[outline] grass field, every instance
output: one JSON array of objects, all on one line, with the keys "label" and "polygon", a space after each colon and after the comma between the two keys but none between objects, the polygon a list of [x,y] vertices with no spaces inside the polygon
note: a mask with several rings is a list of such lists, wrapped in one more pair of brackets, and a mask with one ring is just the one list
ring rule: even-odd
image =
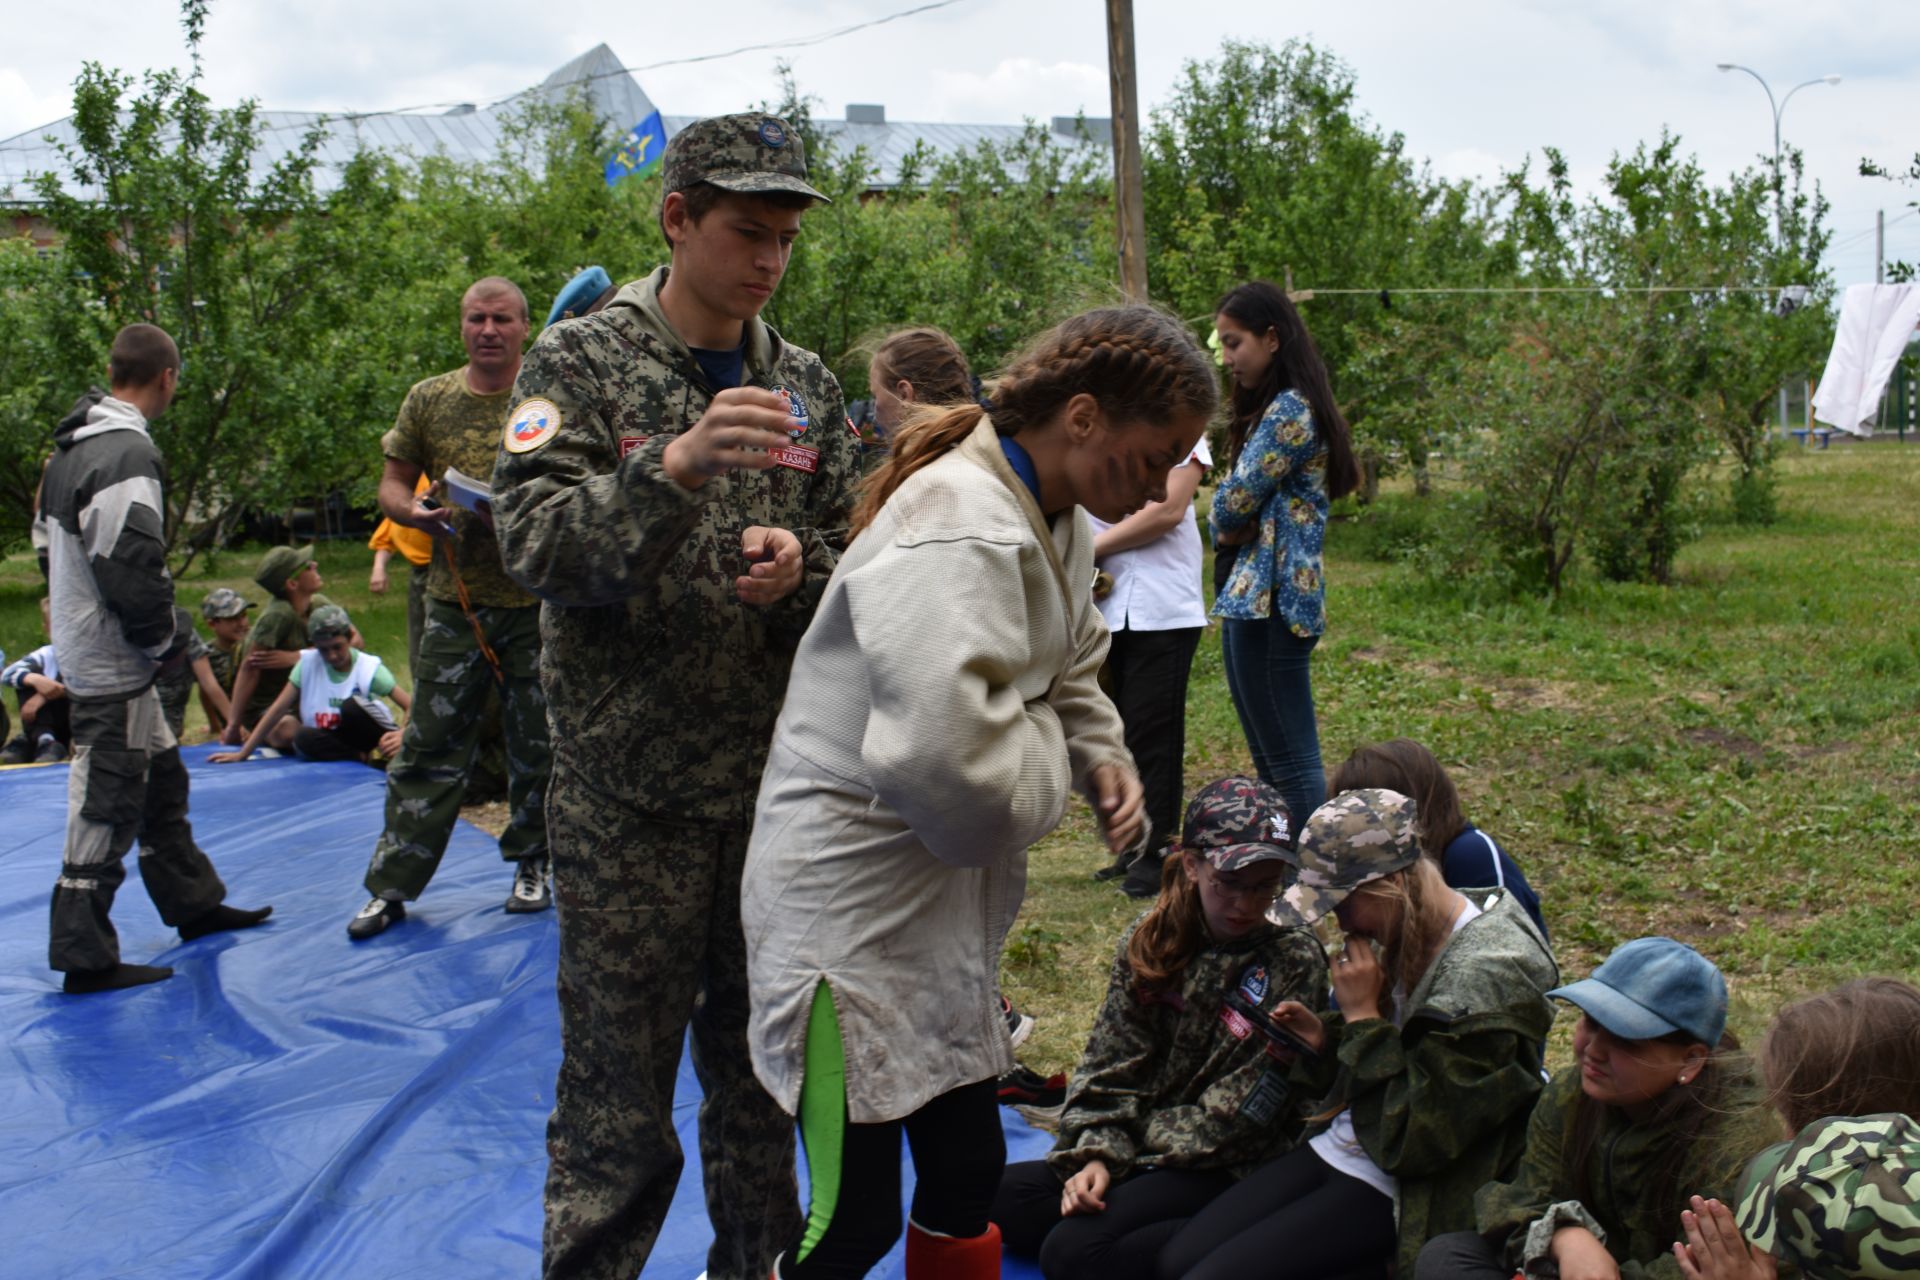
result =
[{"label": "grass field", "polygon": [[[1391,493],[1378,510],[1329,532],[1329,631],[1315,658],[1316,702],[1329,766],[1363,741],[1405,734],[1427,743],[1450,768],[1472,819],[1497,837],[1539,887],[1564,972],[1581,977],[1619,940],[1660,931],[1692,942],[1723,965],[1735,989],[1734,1030],[1751,1038],[1781,1000],[1863,972],[1920,975],[1920,446],[1881,442],[1785,456],[1781,463],[1782,520],[1764,530],[1717,524],[1683,554],[1672,589],[1579,582],[1558,602],[1470,604],[1384,558],[1379,548],[1415,500]],[[1115,939],[1139,907],[1088,876],[1104,860],[1083,807],[1034,854],[1027,906],[1009,942],[1005,989],[1040,1022],[1022,1058],[1043,1071],[1066,1067],[1077,1056],[1102,991]],[[1190,683],[1187,786],[1251,767],[1221,672],[1217,632],[1201,644]],[[351,611],[369,643],[405,681],[403,572],[384,600],[369,595],[365,546],[338,542],[319,550],[328,595]],[[19,555],[0,565],[0,648],[16,655],[41,642],[32,561]],[[257,548],[198,565],[178,586],[189,607],[217,584],[263,598],[249,580]]]}]

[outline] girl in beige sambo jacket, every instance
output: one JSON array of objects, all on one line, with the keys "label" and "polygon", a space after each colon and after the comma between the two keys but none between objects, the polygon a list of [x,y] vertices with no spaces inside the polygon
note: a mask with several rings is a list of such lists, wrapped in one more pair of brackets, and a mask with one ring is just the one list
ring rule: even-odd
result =
[{"label": "girl in beige sambo jacket", "polygon": [[1110,847],[1139,845],[1147,834],[1140,788],[1116,712],[1095,681],[1109,637],[1091,598],[1092,534],[1078,507],[1111,521],[1162,495],[1169,470],[1189,454],[1216,402],[1213,369],[1182,325],[1147,307],[1090,310],[1041,335],[995,383],[990,403],[922,407],[902,425],[854,516],[854,533],[799,649],[762,783],[741,893],[753,1005],[749,1037],[755,1070],[774,1098],[799,1118],[813,1187],[808,1225],[777,1265],[786,1280],[862,1276],[900,1237],[900,1142],[903,1129],[916,1159],[907,1266],[918,1278],[998,1275],[1000,1248],[987,1217],[1005,1159],[994,1082],[1013,1062],[996,995],[1001,945],[1022,901],[1027,848],[1059,823],[1070,786],[1089,797]]}]

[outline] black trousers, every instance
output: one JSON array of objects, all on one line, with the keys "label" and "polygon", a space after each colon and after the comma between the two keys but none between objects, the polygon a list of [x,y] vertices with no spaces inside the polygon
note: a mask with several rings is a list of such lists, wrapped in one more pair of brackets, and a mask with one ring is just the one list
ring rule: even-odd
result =
[{"label": "black trousers", "polygon": [[1182,817],[1186,695],[1191,664],[1204,627],[1158,631],[1121,630],[1112,633],[1108,657],[1108,673],[1112,698],[1123,722],[1125,744],[1135,760],[1143,786],[1146,810],[1153,828],[1149,852],[1157,859],[1178,834]]},{"label": "black trousers", "polygon": [[842,1146],[838,1198],[833,1217],[815,1245],[800,1258],[799,1240],[782,1255],[779,1271],[784,1280],[858,1280],[880,1261],[901,1235],[900,1147],[903,1130],[916,1171],[911,1221],[927,1231],[966,1239],[984,1234],[1006,1161],[994,1078],[990,1078],[943,1093],[903,1120],[874,1124],[846,1124]]},{"label": "black trousers", "polygon": [[1162,1170],[1141,1172],[1115,1181],[1105,1194],[1106,1211],[1062,1217],[1059,1209],[1064,1180],[1042,1160],[1008,1165],[990,1216],[1000,1228],[1005,1249],[1016,1256],[1037,1257],[1045,1280],[1155,1280],[1159,1250],[1200,1210],[1235,1183],[1231,1175],[1223,1170]]},{"label": "black trousers", "polygon": [[1418,1256],[1413,1280],[1510,1280],[1516,1269],[1505,1262],[1506,1251],[1504,1244],[1495,1244],[1477,1232],[1468,1231],[1442,1234],[1429,1240]]},{"label": "black trousers", "polygon": [[1332,1169],[1309,1147],[1301,1146],[1255,1170],[1203,1209],[1159,1252],[1160,1280],[1243,1280],[1253,1275],[1283,1280],[1386,1280],[1399,1245],[1393,1200],[1365,1182]]},{"label": "black trousers", "polygon": [[342,702],[337,728],[325,728],[303,725],[296,730],[292,742],[293,749],[303,758],[312,761],[357,760],[376,749],[382,736],[398,727],[392,717],[378,700],[357,694]]},{"label": "black trousers", "polygon": [[108,969],[120,961],[118,939],[109,917],[114,897],[126,874],[122,860],[137,838],[141,847],[138,865],[148,893],[165,924],[179,926],[221,904],[226,889],[205,854],[195,844],[187,815],[189,783],[175,740],[165,724],[157,694],[150,688],[128,698],[71,700],[74,752],[69,778],[69,813],[62,869],[52,897],[49,966],[59,972]]},{"label": "black trousers", "polygon": [[33,723],[29,726],[24,713],[24,702],[32,696],[31,692],[15,689],[16,705],[22,706],[20,732],[28,738],[30,746],[37,746],[40,733],[50,733],[60,743],[71,748],[72,744],[71,713],[71,697],[48,700],[42,704]]}]

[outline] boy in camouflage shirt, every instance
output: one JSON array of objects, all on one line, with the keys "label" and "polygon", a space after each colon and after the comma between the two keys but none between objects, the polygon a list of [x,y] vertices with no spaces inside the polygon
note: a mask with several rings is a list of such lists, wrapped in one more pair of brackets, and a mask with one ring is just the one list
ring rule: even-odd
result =
[{"label": "boy in camouflage shirt", "polygon": [[783,120],[757,113],[697,121],[672,138],[665,157],[661,221],[672,248],[671,266],[624,287],[602,311],[550,325],[527,354],[492,480],[506,569],[543,600],[544,678],[556,748],[547,810],[560,929],[559,977],[564,1055],[550,1124],[544,1262],[546,1276],[632,1277],[646,1264],[684,1163],[672,1124],[673,1082],[688,1021],[705,1094],[700,1114],[704,1181],[715,1237],[707,1271],[712,1280],[763,1280],[777,1250],[800,1231],[792,1123],[752,1075],[745,1033],[749,1009],[739,884],[759,782],[794,651],[836,562],[858,474],[857,438],[846,428],[840,387],[815,354],[788,345],[758,317],[784,272],[803,211],[825,198],[807,183],[802,141]]}]

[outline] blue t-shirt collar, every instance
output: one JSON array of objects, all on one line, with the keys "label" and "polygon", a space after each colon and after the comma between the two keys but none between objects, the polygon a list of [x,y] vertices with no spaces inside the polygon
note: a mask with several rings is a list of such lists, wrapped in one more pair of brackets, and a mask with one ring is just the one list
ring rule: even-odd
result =
[{"label": "blue t-shirt collar", "polygon": [[1040,502],[1040,490],[1037,470],[1029,453],[1013,436],[998,436],[998,441],[1002,452],[1009,464],[1031,493],[1036,503]]}]

